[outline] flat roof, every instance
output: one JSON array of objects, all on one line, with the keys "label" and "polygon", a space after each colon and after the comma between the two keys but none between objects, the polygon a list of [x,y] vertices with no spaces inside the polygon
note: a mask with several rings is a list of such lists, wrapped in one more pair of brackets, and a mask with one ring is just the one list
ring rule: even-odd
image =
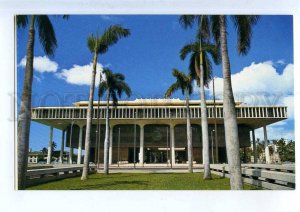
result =
[{"label": "flat roof", "polygon": [[[139,99],[124,101],[118,101],[118,106],[180,106],[185,105],[186,100],[181,100],[178,98],[174,99]],[[75,107],[87,107],[88,105],[88,101],[79,101],[74,103]],[[189,101],[190,105],[199,105],[201,104],[201,100],[191,100]],[[220,106],[224,104],[222,100],[216,100],[215,102],[216,106]],[[206,100],[206,104],[209,105],[213,105],[215,101],[211,100]],[[99,105],[106,105],[106,101],[101,101],[100,100]],[[93,103],[94,107],[98,105],[98,101],[94,101]],[[236,106],[240,105],[243,103],[241,102],[236,102]],[[112,101],[110,101],[109,104],[112,105]]]}]

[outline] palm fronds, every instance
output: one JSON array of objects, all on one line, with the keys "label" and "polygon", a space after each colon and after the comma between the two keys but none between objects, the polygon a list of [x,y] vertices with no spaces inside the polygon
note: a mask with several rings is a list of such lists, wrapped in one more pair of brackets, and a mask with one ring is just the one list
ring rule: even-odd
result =
[{"label": "palm fronds", "polygon": [[165,97],[170,97],[175,91],[180,90],[181,90],[183,95],[185,95],[185,93],[187,90],[189,95],[193,93],[192,78],[190,75],[187,75],[177,69],[173,69],[172,74],[176,79],[176,82],[172,84],[171,85],[167,90],[165,94]]},{"label": "palm fronds", "polygon": [[52,24],[47,15],[38,15],[36,19],[36,23],[38,27],[39,38],[40,42],[41,43],[45,53],[48,55],[53,56],[55,50],[57,46],[57,43],[55,33]]},{"label": "palm fronds", "polygon": [[125,81],[124,83],[125,77],[123,74],[119,73],[113,73],[110,69],[106,68],[103,70],[103,74],[105,74],[106,78],[106,80],[102,82],[100,86],[99,87],[98,92],[100,96],[103,96],[106,91],[108,94],[108,98],[111,98],[113,101],[114,105],[116,105],[118,101],[118,97],[121,98],[123,93],[124,93],[129,97],[130,97],[132,92],[130,87],[129,86]]}]

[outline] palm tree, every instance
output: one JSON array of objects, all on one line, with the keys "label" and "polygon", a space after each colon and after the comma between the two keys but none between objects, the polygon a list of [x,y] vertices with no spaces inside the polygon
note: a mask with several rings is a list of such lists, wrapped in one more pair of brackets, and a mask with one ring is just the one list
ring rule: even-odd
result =
[{"label": "palm tree", "polygon": [[192,144],[191,125],[190,116],[189,101],[189,97],[193,92],[192,80],[192,76],[190,75],[186,75],[182,72],[176,69],[173,69],[172,75],[176,78],[176,82],[171,85],[168,89],[165,94],[165,97],[169,97],[176,91],[180,89],[181,89],[182,93],[185,97],[186,101],[186,107],[187,131],[187,135],[188,155],[188,168],[190,173],[192,173],[193,171],[192,163],[193,165]]},{"label": "palm tree", "polygon": [[118,73],[114,73],[110,70],[106,68],[102,71],[105,75],[105,81],[103,81],[99,87],[99,93],[101,97],[106,92],[107,103],[106,106],[106,118],[105,131],[104,152],[104,173],[107,174],[109,173],[109,149],[110,141],[109,134],[110,136],[109,118],[110,114],[109,113],[109,102],[111,98],[114,106],[117,105],[118,100],[118,96],[120,99],[122,95],[125,91],[125,93],[129,98],[131,95],[131,90],[128,84],[124,82],[125,78],[126,77],[122,74]]},{"label": "palm tree", "polygon": [[41,151],[43,155],[47,155],[48,151],[49,150],[45,147],[43,147]]},{"label": "palm tree", "polygon": [[185,59],[188,54],[191,54],[189,69],[194,79],[196,79],[200,89],[201,109],[201,121],[202,137],[203,153],[204,175],[204,179],[211,179],[210,167],[209,154],[209,143],[208,126],[207,113],[206,100],[205,95],[204,86],[208,86],[208,82],[210,81],[212,73],[211,62],[209,61],[207,53],[211,55],[215,63],[218,64],[220,61],[220,57],[218,49],[215,45],[209,43],[208,40],[209,40],[208,17],[206,16],[182,15],[179,20],[183,27],[187,28],[192,26],[197,20],[199,25],[196,38],[198,38],[196,42],[188,44],[181,49],[180,55],[181,59]]},{"label": "palm tree", "polygon": [[[18,156],[18,189],[22,190],[25,189],[25,184],[27,168],[28,157],[29,139],[30,130],[31,112],[31,101],[32,89],[33,69],[34,47],[35,33],[35,29],[37,29],[40,42],[46,55],[53,56],[56,48],[57,44],[55,33],[51,21],[47,15],[33,15],[29,16],[25,15],[19,15],[16,19],[18,29],[19,27],[25,28],[29,23],[29,32],[27,45],[26,60],[25,75],[20,109],[18,117],[17,152]],[[69,18],[65,15],[62,17],[65,19]]]},{"label": "palm tree", "polygon": [[52,154],[57,147],[57,145],[53,140],[52,144],[52,148],[51,153],[52,151]]},{"label": "palm tree", "polygon": [[113,25],[106,29],[101,36],[95,36],[92,34],[88,37],[87,44],[90,52],[94,54],[93,59],[93,69],[91,81],[89,101],[87,115],[86,135],[85,138],[85,148],[84,163],[82,175],[81,180],[86,180],[87,178],[89,167],[90,146],[91,132],[93,112],[93,100],[94,94],[95,80],[97,65],[97,60],[98,54],[103,54],[107,52],[109,47],[117,43],[120,38],[130,36],[130,31],[124,28],[119,25]]},{"label": "palm tree", "polygon": [[[243,188],[241,173],[241,168],[239,150],[239,142],[237,121],[235,108],[235,104],[231,80],[231,76],[230,63],[228,54],[227,39],[227,33],[226,28],[227,24],[226,15],[221,15],[219,16],[211,16],[210,20],[211,22],[211,30],[214,38],[217,43],[220,43],[221,55],[222,59],[223,79],[224,82],[223,87],[223,95],[224,121],[225,133],[226,149],[229,169],[230,175],[230,179],[231,189],[238,190]],[[235,15],[230,17],[234,24],[235,28],[237,32],[237,50],[240,55],[246,55],[250,49],[252,33],[252,27],[259,21],[259,16],[253,15]]]},{"label": "palm tree", "polygon": [[[220,53],[217,46],[210,43],[202,42],[202,54],[199,48],[199,41],[195,41],[186,45],[181,49],[180,53],[180,57],[183,61],[189,54],[190,56],[189,66],[190,74],[194,80],[195,78],[200,89],[201,107],[201,117],[202,135],[206,133],[208,134],[202,137],[203,143],[203,153],[204,175],[204,179],[210,179],[211,177],[210,171],[209,154],[208,130],[208,124],[206,110],[206,104],[204,86],[207,87],[212,77],[212,64],[210,60],[208,55],[210,55],[215,63],[218,64],[220,63]],[[203,64],[201,69],[199,69],[200,65],[200,60],[201,54],[203,59]],[[204,109],[205,114],[202,113]]]}]

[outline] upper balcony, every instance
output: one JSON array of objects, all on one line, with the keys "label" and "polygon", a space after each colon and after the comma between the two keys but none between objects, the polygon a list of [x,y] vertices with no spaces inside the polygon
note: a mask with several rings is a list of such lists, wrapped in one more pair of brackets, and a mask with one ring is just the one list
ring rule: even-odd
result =
[{"label": "upper balcony", "polygon": [[[176,106],[160,106],[154,105],[152,106],[119,106],[110,108],[110,119],[115,120],[182,120],[186,119],[186,108],[184,105]],[[239,124],[246,124],[254,128],[256,128],[282,120],[287,119],[287,107],[283,106],[245,106],[237,105],[236,108],[237,119]],[[73,107],[40,107],[32,109],[32,120],[46,124],[47,124],[47,120],[51,122],[61,120],[59,121],[69,122],[72,120],[83,120],[87,118],[87,106]],[[223,106],[219,105],[215,107],[208,104],[207,108],[208,122],[213,123],[215,119],[219,123],[224,123],[223,110]],[[93,113],[93,119],[97,119],[98,116],[103,121],[106,117],[106,107],[101,105],[98,111],[98,106],[94,106]],[[193,121],[201,118],[201,107],[198,105],[190,105],[190,116]]]}]

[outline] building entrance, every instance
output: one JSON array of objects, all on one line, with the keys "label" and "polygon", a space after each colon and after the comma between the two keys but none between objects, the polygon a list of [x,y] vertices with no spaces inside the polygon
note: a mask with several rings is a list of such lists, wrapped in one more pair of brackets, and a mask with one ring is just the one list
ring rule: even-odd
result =
[{"label": "building entrance", "polygon": [[133,147],[129,147],[131,148],[128,148],[128,163],[135,163],[133,162],[138,163],[139,161],[139,148],[135,148],[135,153],[134,154],[134,149]]},{"label": "building entrance", "polygon": [[148,163],[167,163],[168,160],[170,160],[170,155],[169,148],[146,148],[145,153],[145,162]]},{"label": "building entrance", "polygon": [[176,151],[175,152],[175,162],[178,163],[186,163],[187,161],[187,152],[185,148],[184,150]]}]

